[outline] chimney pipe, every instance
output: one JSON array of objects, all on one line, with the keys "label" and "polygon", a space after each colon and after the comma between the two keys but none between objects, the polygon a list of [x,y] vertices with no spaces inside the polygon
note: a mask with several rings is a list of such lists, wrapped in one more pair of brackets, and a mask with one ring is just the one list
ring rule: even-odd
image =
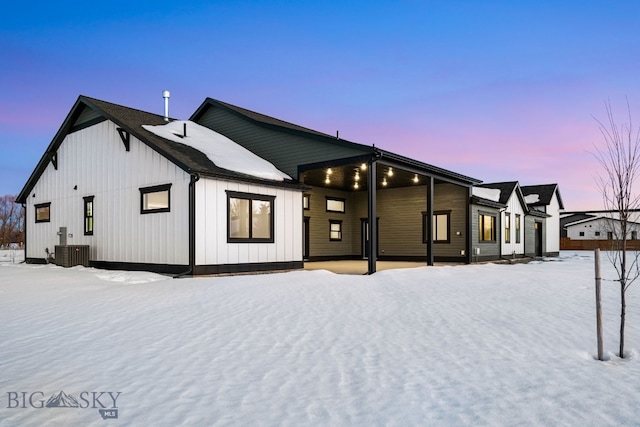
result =
[{"label": "chimney pipe", "polygon": [[167,89],[163,91],[164,105],[164,120],[168,122],[169,120],[169,101],[170,93]]}]

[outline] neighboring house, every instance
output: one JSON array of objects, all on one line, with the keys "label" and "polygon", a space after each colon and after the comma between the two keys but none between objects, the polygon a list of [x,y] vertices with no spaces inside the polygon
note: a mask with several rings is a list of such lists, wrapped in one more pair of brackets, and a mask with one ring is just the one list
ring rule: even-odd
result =
[{"label": "neighboring house", "polygon": [[[521,189],[528,207],[533,224],[533,232],[535,236],[534,243],[535,246],[534,251],[536,255],[551,256],[558,256],[560,249],[560,212],[564,207],[557,184],[542,185],[522,186]],[[525,225],[528,229],[529,224]]]},{"label": "neighboring house", "polygon": [[[63,240],[72,245],[88,245],[90,264],[96,267],[154,271],[177,274],[200,274],[302,268],[302,249],[303,187],[269,163],[225,137],[195,123],[175,121],[161,116],[86,97],[80,96],[68,115],[18,197],[26,209],[26,258],[28,262],[45,262],[46,253]],[[62,226],[66,228],[66,236],[58,236]]]},{"label": "neighboring house", "polygon": [[[622,237],[620,223],[619,219],[601,215],[595,216],[591,216],[586,218],[578,219],[565,223],[563,228],[566,233],[566,237],[573,240],[616,240]],[[640,229],[640,223],[629,221],[627,224],[627,240],[638,240]]]},{"label": "neighboring house", "polygon": [[587,212],[566,212],[561,215],[560,222],[560,238],[568,238],[567,234],[566,225],[575,222],[590,218],[594,218],[598,215]]}]

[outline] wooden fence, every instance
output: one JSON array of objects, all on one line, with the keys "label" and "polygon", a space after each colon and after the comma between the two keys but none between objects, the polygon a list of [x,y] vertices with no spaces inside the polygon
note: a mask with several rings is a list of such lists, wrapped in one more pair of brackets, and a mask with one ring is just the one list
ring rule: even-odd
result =
[{"label": "wooden fence", "polygon": [[[560,238],[560,250],[592,250],[598,248],[602,250],[609,251],[614,249],[617,247],[618,241],[612,240],[573,240],[569,238]],[[627,250],[640,251],[640,240],[627,240]]]}]

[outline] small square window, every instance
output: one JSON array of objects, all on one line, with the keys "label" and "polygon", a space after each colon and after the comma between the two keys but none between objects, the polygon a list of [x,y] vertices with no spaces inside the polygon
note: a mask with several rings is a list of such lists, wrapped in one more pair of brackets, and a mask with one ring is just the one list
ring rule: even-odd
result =
[{"label": "small square window", "polygon": [[342,239],[342,221],[338,220],[329,220],[330,226],[330,241],[341,241]]},{"label": "small square window", "polygon": [[600,236],[600,232],[598,231],[596,231],[595,234],[595,236]]},{"label": "small square window", "polygon": [[345,213],[345,199],[338,198],[326,197],[326,211],[328,212],[332,212]]},{"label": "small square window", "polygon": [[38,204],[35,205],[35,222],[38,223],[46,222],[50,222],[50,207],[51,203],[49,201],[48,203]]},{"label": "small square window", "polygon": [[167,184],[153,187],[140,188],[141,198],[141,214],[165,212],[170,212],[170,192],[171,184]]},{"label": "small square window", "polygon": [[585,233],[581,231],[580,233],[579,231],[579,236],[582,237],[584,237]]}]

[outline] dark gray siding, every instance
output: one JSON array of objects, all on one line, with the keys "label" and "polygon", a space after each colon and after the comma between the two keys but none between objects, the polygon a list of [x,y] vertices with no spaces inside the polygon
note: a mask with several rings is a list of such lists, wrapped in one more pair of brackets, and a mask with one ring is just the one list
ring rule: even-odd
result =
[{"label": "dark gray siding", "polygon": [[[359,239],[359,229],[354,227],[356,214],[356,209],[354,205],[354,193],[318,187],[314,187],[309,191],[305,193],[310,195],[309,205],[310,209],[304,211],[304,216],[309,217],[310,258],[321,257],[348,257],[356,255],[354,249],[354,239]],[[326,196],[345,199],[345,213],[331,212],[326,211]],[[330,224],[329,220],[342,220],[342,241],[330,241]]]},{"label": "dark gray siding", "polygon": [[[367,191],[346,192],[317,187],[310,191],[310,209],[304,212],[310,219],[310,257],[349,256],[356,258],[362,255],[362,243],[361,220],[367,217]],[[377,190],[377,214],[379,229],[379,256],[384,257],[396,257],[410,259],[416,257],[426,258],[427,248],[422,239],[422,212],[426,211],[426,186],[421,186]],[[442,243],[434,244],[434,257],[463,260],[461,253],[465,248],[466,236],[466,188],[449,184],[437,184],[434,189],[434,211],[450,211],[450,243]],[[346,210],[345,214],[326,212],[325,203],[327,195],[346,199]],[[329,219],[343,220],[343,242],[333,242],[329,240]]]},{"label": "dark gray siding", "polygon": [[[377,197],[377,216],[379,220],[379,255],[395,257],[426,257],[427,251],[426,245],[423,240],[422,212],[426,212],[426,186],[414,186],[401,188],[378,190]],[[465,249],[466,235],[466,188],[449,184],[439,184],[434,186],[434,211],[450,211],[450,243],[434,243],[434,256],[450,258],[462,257],[461,251]],[[362,193],[358,198],[359,218],[367,215],[366,193]],[[460,235],[455,234],[460,231]]]},{"label": "dark gray siding", "polygon": [[535,256],[535,231],[534,226],[535,218],[529,215],[525,215],[525,226],[524,230],[525,246],[525,255],[529,257]]},{"label": "dark gray siding", "polygon": [[535,232],[534,223],[536,222],[540,223],[543,229],[542,236],[542,251],[543,255],[548,256],[555,256],[559,253],[551,253],[547,252],[547,237],[546,228],[547,224],[544,218],[539,218],[531,216],[525,216],[525,255],[532,257],[536,256],[535,255]]},{"label": "dark gray siding", "polygon": [[[501,226],[500,219],[500,213],[499,209],[484,206],[472,205],[472,251],[472,261],[478,261],[499,259],[500,257]],[[479,213],[485,213],[497,216],[496,217],[496,241],[488,242],[480,242],[479,237]],[[479,254],[477,254],[477,249],[479,249]]]},{"label": "dark gray siding", "polygon": [[334,144],[329,144],[312,139],[280,132],[262,127],[219,108],[212,107],[198,120],[200,124],[226,136],[261,157],[273,163],[277,168],[286,173],[293,179],[297,179],[297,166],[312,163],[366,154],[363,151]]}]

